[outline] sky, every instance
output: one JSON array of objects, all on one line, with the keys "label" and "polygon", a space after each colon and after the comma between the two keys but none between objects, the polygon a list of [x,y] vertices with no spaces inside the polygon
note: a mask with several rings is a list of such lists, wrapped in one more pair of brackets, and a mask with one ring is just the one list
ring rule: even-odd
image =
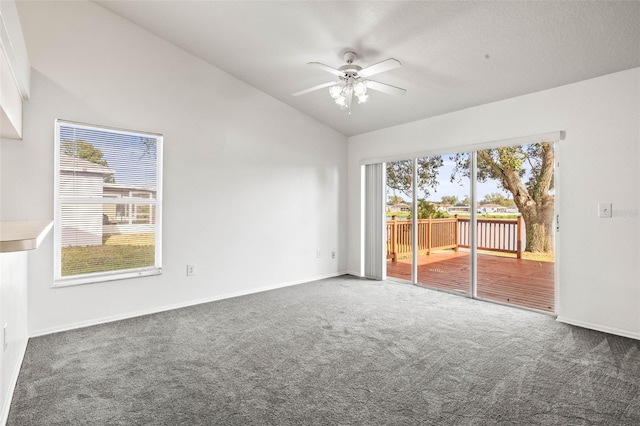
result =
[{"label": "sky", "polygon": [[130,186],[156,189],[157,183],[157,157],[155,151],[155,147],[149,151],[145,143],[148,137],[108,130],[99,130],[73,127],[62,124],[60,128],[60,140],[83,140],[91,144],[103,153],[103,159],[107,161],[108,167],[116,171],[114,176],[116,184]]},{"label": "sky", "polygon": [[[443,196],[455,196],[461,201],[470,196],[470,182],[468,178],[462,177],[462,184],[455,182],[450,182],[450,177],[455,165],[453,160],[450,159],[448,155],[442,155],[443,165],[439,170],[438,176],[439,182],[437,188],[431,191],[427,199],[433,202],[440,202]],[[489,180],[486,182],[477,182],[476,187],[478,200],[484,199],[486,195],[493,193],[499,193],[512,199],[512,195],[504,190],[499,182],[494,180]],[[406,201],[410,201],[410,197],[405,194],[398,192],[396,195],[400,196]],[[424,194],[419,190],[418,198],[424,198]],[[394,195],[393,190],[388,190],[387,196]]]}]

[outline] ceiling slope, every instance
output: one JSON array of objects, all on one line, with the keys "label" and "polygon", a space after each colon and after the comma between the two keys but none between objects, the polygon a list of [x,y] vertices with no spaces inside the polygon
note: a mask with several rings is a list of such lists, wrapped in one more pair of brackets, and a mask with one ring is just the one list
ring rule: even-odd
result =
[{"label": "ceiling slope", "polygon": [[[290,2],[109,0],[96,3],[348,136],[367,132],[478,105],[559,86],[640,66],[640,2],[631,1],[583,2],[482,2],[398,1]],[[334,67],[343,65],[342,53],[349,48],[360,55],[356,63],[364,67],[391,57],[402,61],[403,67],[376,76],[378,81],[407,89],[406,96],[397,97],[372,92],[367,104],[355,105],[350,116],[336,105],[325,89],[294,98],[293,93],[331,80],[331,75],[306,63],[315,61]]]}]

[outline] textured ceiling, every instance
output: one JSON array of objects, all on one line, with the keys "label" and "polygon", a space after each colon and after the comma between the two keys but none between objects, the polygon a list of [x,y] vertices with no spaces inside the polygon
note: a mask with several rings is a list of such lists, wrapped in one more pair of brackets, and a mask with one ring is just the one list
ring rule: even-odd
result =
[{"label": "textured ceiling", "polygon": [[[362,1],[322,2],[293,1],[164,1],[106,0],[99,4],[289,105],[349,136],[587,79],[610,73],[640,66],[640,1],[574,2],[501,2],[495,1],[449,2],[431,1],[409,2],[401,1],[379,2]],[[334,104],[326,89],[296,97],[291,93],[332,80],[331,74],[305,64],[314,60],[336,68],[343,64],[342,52],[350,48],[361,56],[356,62],[363,67],[391,57],[398,59],[404,66],[375,76],[375,80],[407,89],[407,95],[399,97],[373,92],[366,104],[354,106],[350,116]]]}]

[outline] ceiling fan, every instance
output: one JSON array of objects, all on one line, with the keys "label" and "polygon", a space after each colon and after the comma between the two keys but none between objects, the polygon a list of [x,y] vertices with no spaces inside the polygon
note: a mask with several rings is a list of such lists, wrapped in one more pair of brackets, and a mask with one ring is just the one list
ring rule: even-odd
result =
[{"label": "ceiling fan", "polygon": [[336,69],[318,62],[309,62],[308,65],[312,65],[330,73],[339,78],[338,81],[333,81],[325,83],[294,93],[293,96],[297,96],[305,94],[328,87],[330,95],[341,108],[347,110],[351,115],[351,106],[354,95],[358,98],[358,103],[364,103],[368,98],[367,89],[371,89],[392,95],[404,95],[406,90],[398,87],[368,79],[371,76],[400,67],[402,64],[396,59],[390,58],[367,67],[363,68],[353,63],[357,56],[356,52],[350,51],[344,52],[344,58],[346,64]]}]

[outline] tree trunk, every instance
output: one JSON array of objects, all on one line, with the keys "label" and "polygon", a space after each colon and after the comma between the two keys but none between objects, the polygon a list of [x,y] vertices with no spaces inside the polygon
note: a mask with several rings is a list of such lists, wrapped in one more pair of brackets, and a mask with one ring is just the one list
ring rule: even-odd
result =
[{"label": "tree trunk", "polygon": [[518,170],[513,168],[508,161],[498,163],[492,158],[489,150],[478,151],[478,158],[491,168],[495,174],[502,180],[503,187],[511,192],[515,203],[525,223],[526,233],[526,244],[525,251],[534,252],[552,252],[554,248],[553,243],[554,197],[548,194],[553,177],[553,148],[550,142],[542,142],[540,169],[535,184],[528,188],[523,182]]},{"label": "tree trunk", "polygon": [[526,244],[525,251],[532,252],[554,252],[554,246],[553,221],[554,210],[553,197],[545,197],[542,203],[534,205],[528,208],[521,210],[523,220],[525,224],[526,234]]}]

